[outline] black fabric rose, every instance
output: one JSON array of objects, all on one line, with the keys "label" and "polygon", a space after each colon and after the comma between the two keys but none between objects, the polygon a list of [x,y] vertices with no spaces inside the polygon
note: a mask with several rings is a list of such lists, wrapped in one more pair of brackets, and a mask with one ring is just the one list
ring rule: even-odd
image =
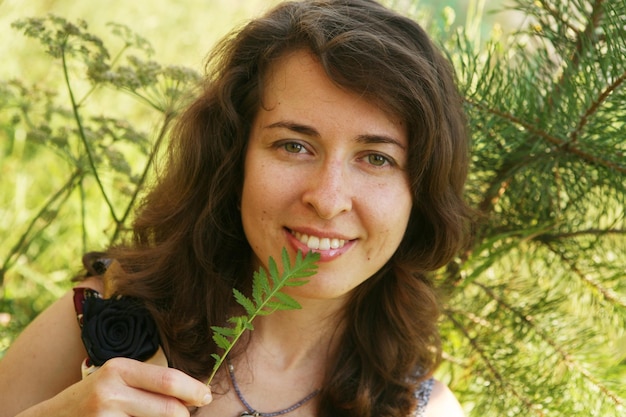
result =
[{"label": "black fabric rose", "polygon": [[145,361],[155,354],[159,346],[159,339],[157,329],[153,319],[147,310],[138,300],[127,297],[120,297],[105,299],[91,296],[85,298],[83,303],[81,336],[92,364],[100,367],[109,359],[116,357],[125,357]]}]

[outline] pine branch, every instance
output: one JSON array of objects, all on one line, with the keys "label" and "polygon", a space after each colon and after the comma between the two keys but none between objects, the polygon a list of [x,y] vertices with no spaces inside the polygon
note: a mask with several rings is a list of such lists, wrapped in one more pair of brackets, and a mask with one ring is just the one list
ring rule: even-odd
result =
[{"label": "pine branch", "polygon": [[626,229],[599,229],[593,228],[591,229],[579,230],[572,232],[556,233],[552,234],[548,233],[539,235],[535,239],[541,242],[545,243],[549,243],[554,241],[587,235],[598,236],[613,235],[626,235]]},{"label": "pine branch", "polygon": [[591,164],[607,168],[618,172],[622,174],[626,174],[626,167],[591,154],[580,149],[574,146],[570,143],[548,133],[538,128],[534,125],[519,118],[509,113],[498,110],[477,102],[467,101],[470,105],[488,113],[499,117],[516,125],[541,138],[554,145],[557,149],[574,155]]},{"label": "pine branch", "polygon": [[626,81],[626,72],[624,72],[605,88],[594,102],[590,105],[581,118],[575,130],[571,134],[570,144],[577,141],[580,134],[589,121],[592,115],[598,111],[600,107],[614,91],[618,90]]},{"label": "pine branch", "polygon": [[452,323],[463,335],[468,341],[474,350],[479,356],[482,361],[486,366],[497,382],[516,398],[522,402],[528,410],[532,411],[536,416],[545,417],[545,413],[541,410],[532,401],[522,394],[518,392],[518,390],[509,383],[507,378],[499,372],[495,364],[491,360],[489,354],[482,349],[480,341],[470,335],[468,331],[459,321],[455,319],[453,315],[446,311],[446,316]]},{"label": "pine branch", "polygon": [[[462,288],[466,287],[486,271],[493,267],[496,262],[502,258],[506,257],[508,253],[517,248],[524,242],[530,241],[544,234],[554,226],[550,225],[511,231],[507,230],[500,233],[495,229],[491,229],[489,235],[470,251],[478,256],[473,257],[479,264],[475,265],[470,256],[464,266],[465,271],[471,271],[463,279],[456,283],[457,287]],[[482,252],[486,250],[490,251],[489,256],[484,256]]]},{"label": "pine branch", "polygon": [[621,300],[619,296],[609,289],[604,287],[589,276],[581,271],[577,266],[574,260],[569,259],[563,252],[558,250],[549,242],[544,242],[545,246],[553,253],[560,257],[569,268],[572,271],[587,285],[599,293],[609,303],[620,307],[626,310],[626,301]]},{"label": "pine branch", "polygon": [[489,187],[485,192],[482,200],[478,204],[478,210],[482,213],[489,213],[494,206],[496,206],[498,202],[506,192],[511,182],[511,179],[516,172],[527,164],[528,159],[524,159],[510,163],[506,163],[495,172],[494,179],[490,182]]},{"label": "pine branch", "polygon": [[571,56],[566,58],[566,70],[562,72],[561,77],[555,85],[553,92],[548,97],[549,108],[551,108],[556,98],[560,97],[564,85],[568,82],[569,78],[579,70],[581,57],[584,56],[586,46],[593,46],[595,42],[588,41],[596,39],[593,35],[600,24],[604,13],[603,6],[604,0],[595,0],[592,6],[592,11],[589,17],[588,23],[583,32],[576,30],[577,36],[574,47],[574,51]]},{"label": "pine branch", "polygon": [[578,32],[578,36],[575,45],[574,52],[570,58],[571,66],[568,67],[577,72],[580,64],[580,58],[586,54],[585,47],[588,46],[594,47],[594,42],[589,43],[588,41],[595,39],[594,33],[595,33],[601,22],[604,14],[603,7],[604,0],[595,0],[592,5],[592,10],[589,16],[588,24],[582,32]]},{"label": "pine branch", "polygon": [[562,358],[564,362],[569,368],[578,372],[605,395],[611,399],[617,405],[624,405],[623,401],[617,394],[610,390],[607,386],[603,384],[583,366],[571,355],[567,352],[550,336],[548,332],[539,327],[532,316],[525,314],[505,301],[500,297],[490,288],[476,280],[473,283],[484,291],[490,298],[494,300],[508,311],[509,311],[523,323],[531,329],[557,353]]},{"label": "pine branch", "polygon": [[574,33],[579,33],[580,30],[566,19],[563,16],[559,11],[553,8],[549,3],[545,1],[540,1],[541,7],[548,11],[548,12],[555,20],[557,22],[561,24],[569,29]]}]

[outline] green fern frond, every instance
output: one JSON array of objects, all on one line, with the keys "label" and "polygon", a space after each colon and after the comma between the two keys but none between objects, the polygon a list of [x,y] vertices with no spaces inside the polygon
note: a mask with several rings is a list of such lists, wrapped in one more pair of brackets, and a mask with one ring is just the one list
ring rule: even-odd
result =
[{"label": "green fern frond", "polygon": [[287,250],[283,248],[281,256],[283,272],[279,272],[278,265],[271,256],[268,262],[269,278],[263,266],[253,274],[252,300],[236,289],[233,292],[236,302],[244,308],[246,315],[231,317],[228,321],[235,326],[229,327],[212,326],[213,339],[218,347],[223,350],[222,355],[211,355],[217,361],[206,384],[210,384],[215,375],[236,343],[247,329],[249,331],[254,329],[252,322],[257,316],[265,316],[279,310],[291,310],[301,308],[300,304],[290,296],[281,291],[284,287],[304,285],[307,281],[303,278],[311,277],[316,273],[319,254],[310,252],[303,257],[299,250],[292,267]]}]

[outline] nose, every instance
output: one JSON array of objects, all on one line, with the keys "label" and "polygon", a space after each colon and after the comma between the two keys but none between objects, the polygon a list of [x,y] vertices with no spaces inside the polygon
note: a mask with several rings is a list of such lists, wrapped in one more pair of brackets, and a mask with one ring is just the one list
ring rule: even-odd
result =
[{"label": "nose", "polygon": [[342,213],[348,212],[352,209],[353,199],[349,174],[341,161],[326,161],[309,177],[307,186],[303,194],[302,199],[305,204],[314,209],[318,216],[323,219],[329,220]]}]

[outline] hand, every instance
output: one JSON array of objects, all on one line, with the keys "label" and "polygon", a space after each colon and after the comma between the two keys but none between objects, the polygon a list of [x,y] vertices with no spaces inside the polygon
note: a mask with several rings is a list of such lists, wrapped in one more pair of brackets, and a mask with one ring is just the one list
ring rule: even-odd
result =
[{"label": "hand", "polygon": [[171,417],[189,417],[188,406],[204,406],[213,400],[208,386],[176,369],[166,368],[125,358],[115,358],[108,361],[99,369],[81,381],[69,387],[51,399],[26,412],[24,416],[39,415],[36,411],[45,409],[47,415],[64,416],[96,416]]}]

